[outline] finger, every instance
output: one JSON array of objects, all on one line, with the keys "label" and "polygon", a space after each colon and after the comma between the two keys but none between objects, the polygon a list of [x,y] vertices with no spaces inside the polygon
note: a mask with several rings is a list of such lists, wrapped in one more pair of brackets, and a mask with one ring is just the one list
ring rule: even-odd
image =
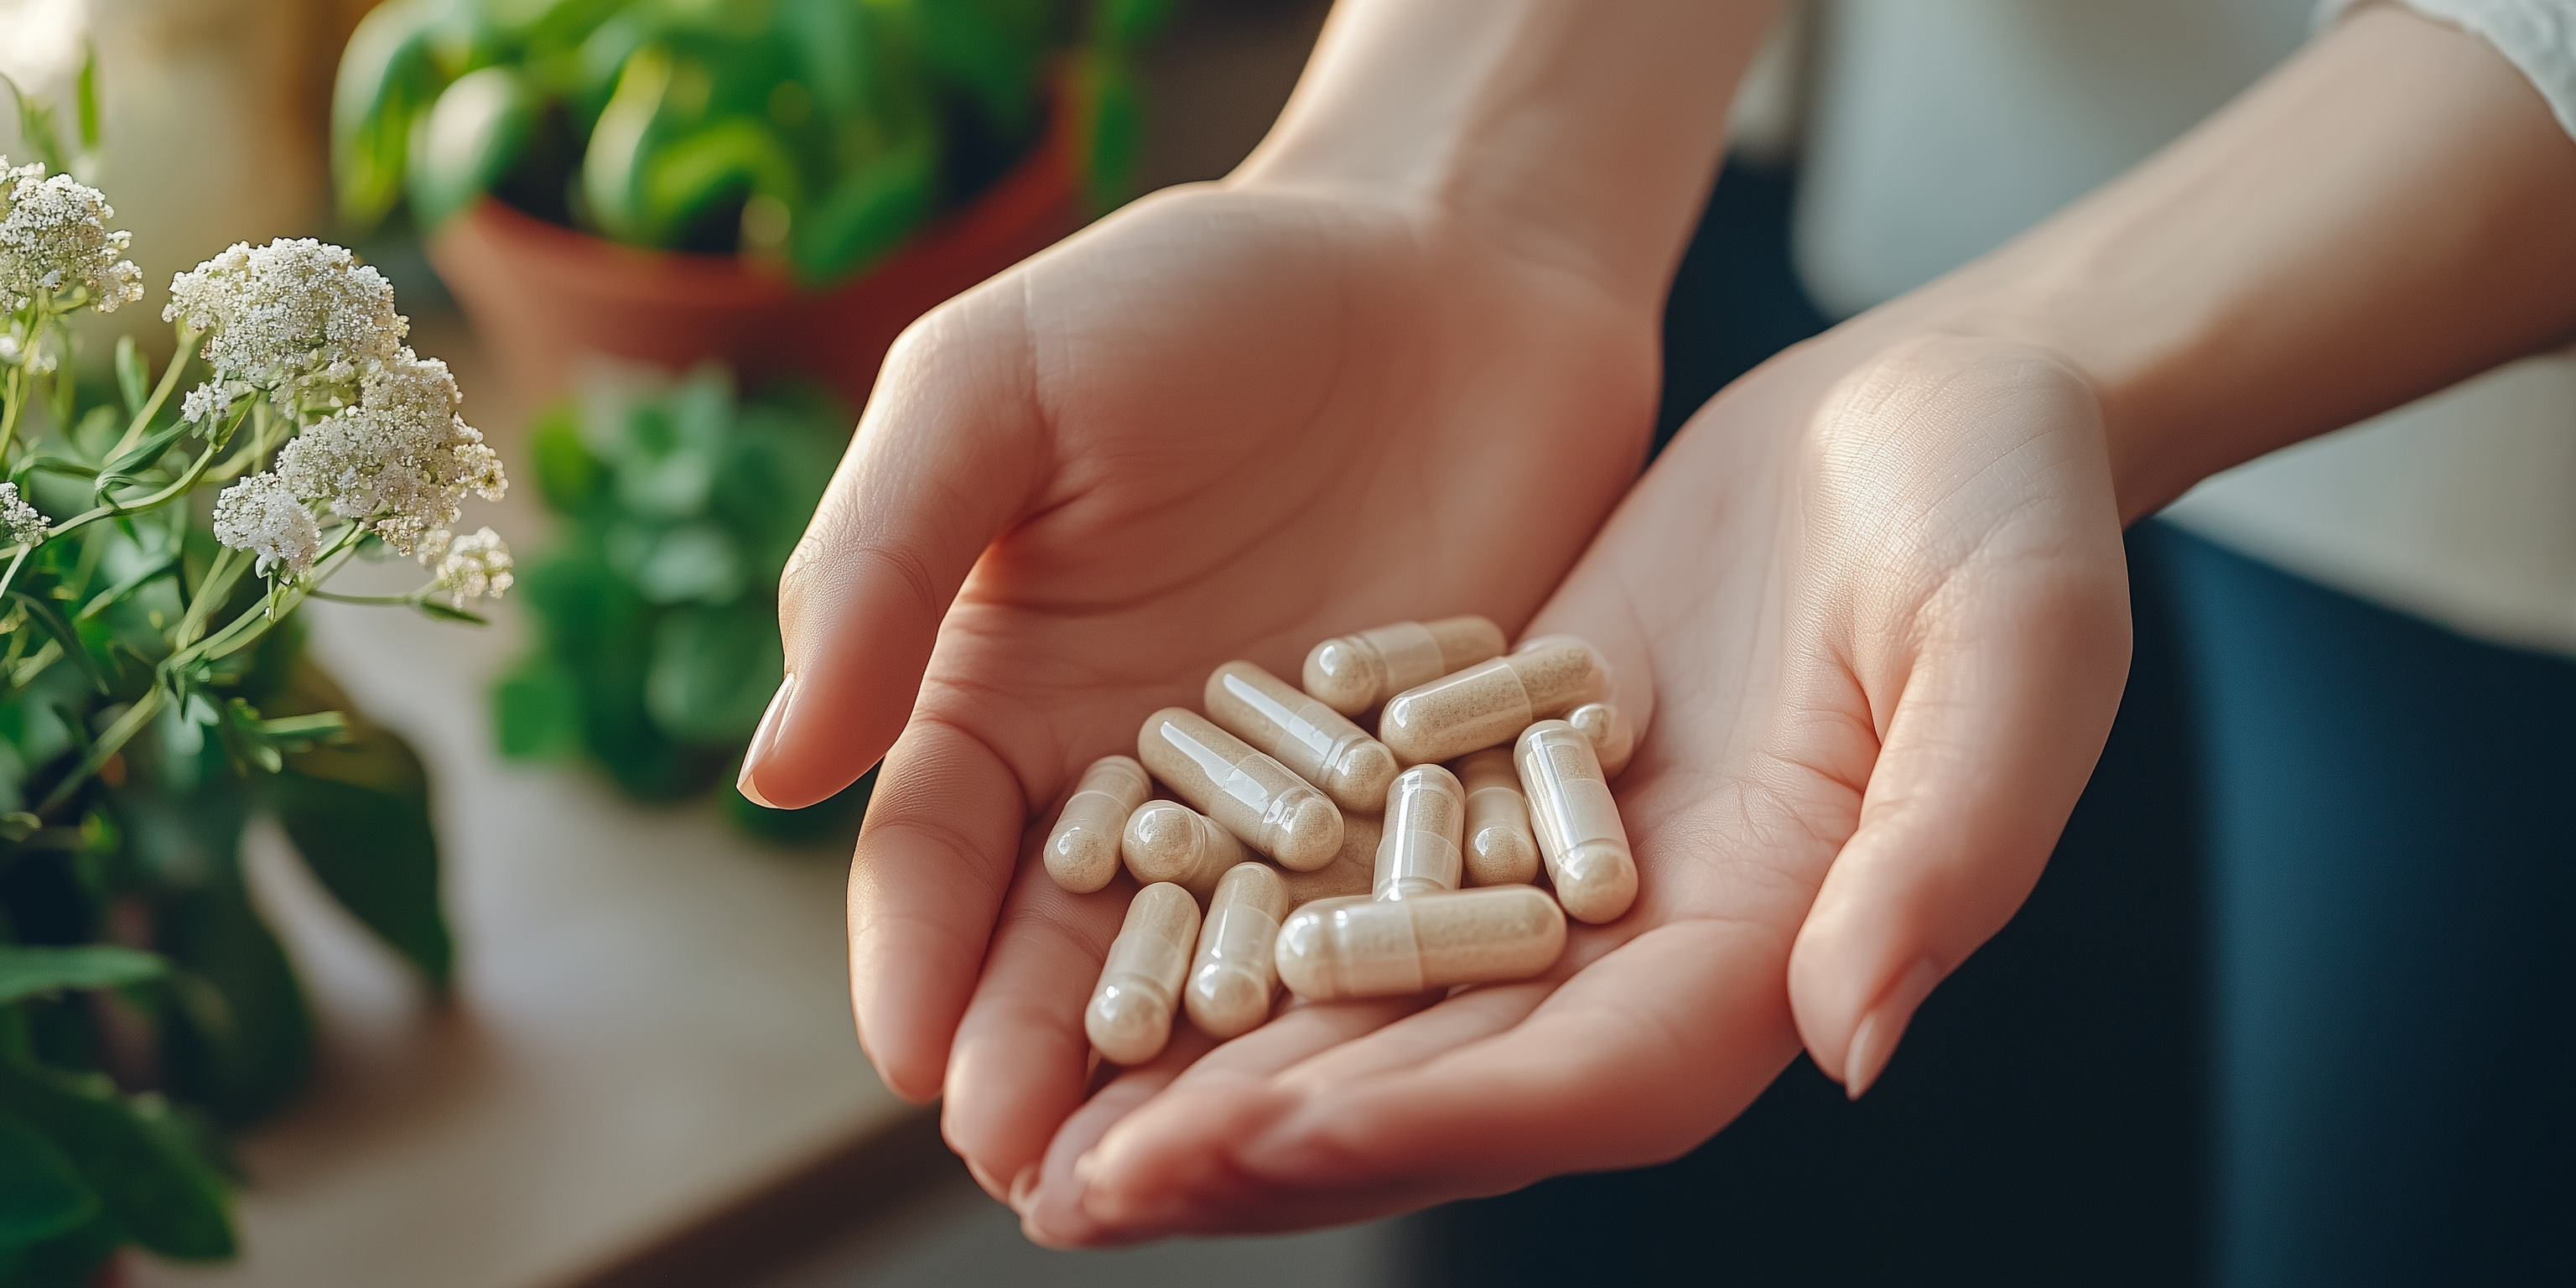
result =
[{"label": "finger", "polygon": [[[1257,1081],[1184,1078],[1105,1136],[1085,1171],[1084,1208],[1104,1230],[1122,1238],[1182,1232],[1292,1229],[1361,1219],[1461,1197],[1502,1192],[1560,1172],[1640,1165],[1678,1156],[1742,1109],[1795,1053],[1795,1039],[1782,998],[1778,932],[1752,923],[1689,920],[1647,932],[1566,981],[1520,1023],[1482,1037],[1474,1024],[1453,1035],[1467,1040],[1435,1055],[1378,1061],[1335,1050],[1342,1072],[1319,1066]],[[1397,1024],[1350,1044],[1410,1045],[1415,1035]]]},{"label": "finger", "polygon": [[846,455],[781,578],[779,613],[787,674],[745,753],[740,789],[755,801],[786,809],[813,804],[849,785],[886,750],[909,714],[941,623],[965,578],[989,544],[1019,517],[1038,487],[1044,463],[1028,341],[1016,291],[992,283],[944,306],[909,328],[891,351]]},{"label": "finger", "polygon": [[1164,1095],[1176,1082],[1192,1090],[1210,1082],[1244,1089],[1428,1004],[1419,998],[1323,1006],[1295,1006],[1262,1028],[1215,1047],[1186,1024],[1165,1054],[1149,1065],[1124,1072],[1066,1121],[1049,1146],[1040,1187],[1032,1201],[1020,1208],[1029,1238],[1052,1247],[1080,1247],[1132,1241],[1137,1237],[1096,1222],[1082,1207],[1082,1182],[1093,1148],[1130,1113]]},{"label": "finger", "polygon": [[995,919],[1018,864],[1027,809],[1018,780],[989,746],[943,721],[914,722],[888,755],[856,845],[847,893],[853,1010],[864,1049],[889,1089],[915,1102],[927,1102],[939,1089],[953,1036],[982,966]]},{"label": "finger", "polygon": [[1936,623],[1907,675],[1864,794],[1858,826],[1832,863],[1793,947],[1788,983],[1799,1030],[1816,1063],[1857,1098],[1877,1079],[1916,1009],[1933,987],[2002,926],[2028,895],[2100,753],[2117,707],[2128,659],[2129,624],[2116,527],[2104,522],[2101,549],[2009,554],[1964,570],[1931,608]]},{"label": "finger", "polygon": [[993,926],[991,946],[962,1019],[958,1019],[944,1083],[942,1131],[987,1190],[1009,1202],[1033,1188],[1049,1140],[1082,1103],[1094,1069],[1084,1018],[1092,990],[1138,886],[1123,874],[1098,892],[1074,895],[1055,883],[1039,863],[1023,863]]}]

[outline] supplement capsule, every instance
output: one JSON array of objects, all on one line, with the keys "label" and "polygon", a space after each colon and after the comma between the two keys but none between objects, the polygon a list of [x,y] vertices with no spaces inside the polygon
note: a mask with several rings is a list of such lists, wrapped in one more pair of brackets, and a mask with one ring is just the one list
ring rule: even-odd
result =
[{"label": "supplement capsule", "polygon": [[1326,794],[1346,813],[1375,813],[1384,807],[1386,788],[1399,769],[1392,753],[1345,717],[1254,664],[1238,661],[1225,664],[1209,676],[1204,693],[1206,712],[1217,725],[1274,758]]},{"label": "supplement capsule", "polygon": [[1085,772],[1075,793],[1069,798],[1042,852],[1047,871],[1063,888],[1078,893],[1090,893],[1105,887],[1119,867],[1122,831],[1131,814],[1150,796],[1151,782],[1141,764],[1126,755],[1111,755],[1094,762]]},{"label": "supplement capsule", "polygon": [[1278,975],[1297,996],[1320,1001],[1407,995],[1455,985],[1524,979],[1547,971],[1562,951],[1566,937],[1564,914],[1545,892],[1529,886],[1501,886],[1386,901],[1353,898],[1328,900],[1297,909],[1282,926],[1275,951]]},{"label": "supplement capsule", "polygon": [[1301,675],[1306,691],[1343,715],[1357,715],[1395,694],[1503,653],[1505,640],[1499,628],[1485,618],[1471,615],[1441,619],[1426,623],[1400,622],[1321,642],[1308,652]]},{"label": "supplement capsule", "polygon": [[1495,658],[1396,695],[1388,701],[1380,722],[1379,737],[1404,764],[1454,759],[1472,751],[1508,742],[1534,721],[1559,716],[1577,706],[1605,698],[1610,683],[1607,663],[1590,644],[1567,638],[1521,652]]},{"label": "supplement capsule", "polygon": [[1188,1016],[1202,1031],[1223,1041],[1259,1026],[1268,1017],[1276,985],[1275,944],[1281,921],[1290,911],[1289,888],[1276,869],[1262,862],[1244,862],[1226,872],[1218,885],[1201,933],[1184,996]]},{"label": "supplement capsule", "polygon": [[1466,883],[1471,886],[1533,883],[1540,868],[1539,850],[1531,828],[1528,807],[1510,748],[1494,747],[1471,753],[1452,764],[1466,794],[1463,864]]},{"label": "supplement capsule", "polygon": [[1383,836],[1375,856],[1373,897],[1380,900],[1400,899],[1456,890],[1462,874],[1461,840],[1465,807],[1464,791],[1456,777],[1439,765],[1422,765],[1406,771],[1388,788]]},{"label": "supplement capsule", "polygon": [[1563,718],[1592,744],[1605,778],[1615,780],[1629,763],[1635,748],[1635,731],[1616,706],[1605,702],[1594,702],[1575,708]]},{"label": "supplement capsule", "polygon": [[1148,770],[1184,800],[1254,849],[1295,870],[1311,870],[1329,864],[1342,843],[1343,824],[1340,813],[1328,798],[1277,762],[1194,712],[1168,707],[1151,715],[1139,732],[1139,758]]},{"label": "supplement capsule", "polygon": [[1546,720],[1533,725],[1516,742],[1515,761],[1529,801],[1543,859],[1567,914],[1595,924],[1614,920],[1628,910],[1637,892],[1638,875],[1623,824],[1590,742],[1564,720]]},{"label": "supplement capsule", "polygon": [[1093,1046],[1108,1060],[1119,1065],[1139,1065],[1158,1054],[1167,1041],[1200,922],[1198,906],[1187,891],[1172,883],[1156,883],[1143,888],[1130,904],[1121,930],[1112,944],[1085,1016],[1085,1030]]},{"label": "supplement capsule", "polygon": [[1291,908],[1328,898],[1369,895],[1373,887],[1375,854],[1381,840],[1382,822],[1376,816],[1354,815],[1345,818],[1344,846],[1329,865],[1311,871],[1282,873],[1289,890]]},{"label": "supplement capsule", "polygon": [[1225,872],[1250,858],[1241,842],[1205,816],[1181,803],[1151,800],[1131,813],[1123,830],[1122,849],[1127,868],[1140,884],[1164,882],[1180,885],[1203,903],[1211,897]]}]

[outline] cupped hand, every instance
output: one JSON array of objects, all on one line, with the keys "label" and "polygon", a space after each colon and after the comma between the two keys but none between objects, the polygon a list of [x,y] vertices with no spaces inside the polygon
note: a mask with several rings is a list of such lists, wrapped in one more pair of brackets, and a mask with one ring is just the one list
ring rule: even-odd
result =
[{"label": "cupped hand", "polygon": [[854,1005],[864,1046],[890,1088],[915,1100],[943,1093],[947,1137],[995,1194],[1028,1193],[1046,1144],[1083,1100],[1092,1071],[1080,1016],[1133,884],[1079,897],[1057,888],[1033,859],[1037,839],[1089,761],[1133,748],[1142,718],[1162,705],[1193,705],[1211,668],[1244,657],[1290,675],[1314,640],[1391,620],[1477,611],[1516,626],[1553,590],[1636,473],[1656,397],[1658,300],[1622,297],[1563,264],[1515,254],[1439,211],[1237,185],[1176,190],[1150,198],[930,314],[896,345],[829,494],[784,578],[781,608],[789,675],[747,758],[746,790],[781,807],[821,800],[885,757],[852,869],[849,898]]},{"label": "cupped hand", "polygon": [[2105,740],[2125,678],[2130,638],[2121,528],[2095,397],[2066,367],[2035,349],[1863,320],[1772,361],[1706,406],[1633,493],[1531,629],[1590,635],[1622,665],[1620,700],[1652,709],[1645,742],[1616,789],[1643,875],[1638,905],[1615,924],[1575,928],[1565,959],[1543,980],[1399,1002],[1293,1006],[1266,1026],[1212,1051],[1198,1038],[1110,1081],[1064,1125],[1021,1212],[1033,1238],[1068,1245],[1122,1242],[1173,1233],[1286,1229],[1353,1220],[1517,1187],[1556,1173],[1646,1165],[1685,1153],[1740,1112],[1803,1046],[1856,1096],[1878,1075],[1924,994],[2001,925],[2029,891]]}]

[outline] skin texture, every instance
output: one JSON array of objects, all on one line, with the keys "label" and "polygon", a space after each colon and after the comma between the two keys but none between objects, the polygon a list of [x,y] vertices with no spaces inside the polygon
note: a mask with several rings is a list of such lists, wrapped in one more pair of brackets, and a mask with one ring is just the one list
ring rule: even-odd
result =
[{"label": "skin texture", "polygon": [[[2120,528],[2207,472],[2553,342],[2576,322],[2576,151],[2510,65],[2464,34],[2382,7],[2353,18],[2193,138],[1989,260],[1771,361],[1706,406],[1574,563],[1625,483],[1652,392],[1652,317],[1686,209],[1649,219],[1649,255],[1612,212],[1650,210],[1664,188],[1602,195],[1639,157],[1580,147],[1584,80],[1535,119],[1494,115],[1535,92],[1514,33],[1567,34],[1537,2],[1475,32],[1494,94],[1446,83],[1423,25],[1470,10],[1365,6],[1338,18],[1276,145],[1228,184],[1156,197],[933,315],[899,347],[783,595],[793,690],[749,757],[759,792],[783,805],[821,798],[894,741],[851,873],[853,990],[863,1041],[891,1086],[918,1098],[944,1087],[948,1139],[1039,1241],[1070,1245],[1350,1221],[1580,1170],[1648,1164],[1686,1151],[1737,1114],[1803,1045],[1857,1095],[1879,1076],[1920,999],[2020,905],[2097,757],[2125,679],[2128,633]],[[1044,823],[1081,768],[1230,656],[1286,668],[1316,639],[1389,620],[1467,611],[1599,643],[1642,742],[1616,788],[1642,873],[1637,907],[1611,925],[1573,928],[1566,957],[1546,979],[1401,1002],[1303,1006],[1220,1048],[1186,1031],[1146,1066],[1090,1077],[1080,1007],[1133,885],[1068,896],[1031,861]],[[1373,132],[1327,109],[1384,64],[1419,73]],[[1603,164],[1600,181],[1527,186],[1527,153]],[[1449,139],[1424,166],[1388,159],[1412,130]]]}]

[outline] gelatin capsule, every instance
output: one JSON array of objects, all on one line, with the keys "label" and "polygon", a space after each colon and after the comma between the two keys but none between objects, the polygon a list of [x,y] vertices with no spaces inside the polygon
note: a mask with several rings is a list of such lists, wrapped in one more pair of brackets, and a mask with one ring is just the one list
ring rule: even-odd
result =
[{"label": "gelatin capsule", "polygon": [[1617,706],[1604,702],[1593,702],[1574,709],[1563,718],[1592,743],[1605,779],[1614,780],[1619,777],[1632,758],[1635,747],[1635,732]]},{"label": "gelatin capsule", "polygon": [[1078,893],[1091,893],[1105,887],[1118,870],[1122,834],[1129,817],[1151,794],[1151,782],[1141,764],[1126,755],[1111,755],[1094,762],[1085,772],[1074,794],[1069,798],[1042,852],[1047,872],[1065,889]]},{"label": "gelatin capsule", "polygon": [[1401,899],[1456,890],[1462,874],[1461,842],[1466,798],[1458,779],[1441,765],[1421,765],[1403,772],[1388,789],[1383,836],[1374,861],[1373,897],[1382,900]]},{"label": "gelatin capsule", "polygon": [[1121,847],[1127,868],[1140,884],[1164,882],[1180,885],[1203,903],[1212,896],[1225,872],[1251,857],[1239,840],[1211,820],[1188,806],[1169,801],[1149,801],[1131,813],[1123,830]]},{"label": "gelatin capsule", "polygon": [[1368,895],[1373,888],[1375,854],[1381,840],[1382,822],[1373,815],[1353,815],[1345,817],[1345,841],[1333,861],[1321,868],[1304,872],[1284,872],[1292,909],[1321,899]]},{"label": "gelatin capsule", "polygon": [[1276,985],[1275,944],[1281,921],[1290,911],[1288,886],[1276,869],[1265,863],[1245,862],[1227,871],[1219,882],[1199,938],[1184,997],[1188,1016],[1202,1031],[1222,1041],[1258,1027],[1269,1015]]},{"label": "gelatin capsule", "polygon": [[1486,747],[1507,743],[1534,721],[1560,716],[1575,707],[1606,698],[1609,686],[1608,664],[1591,645],[1568,637],[1521,652],[1498,657],[1400,693],[1387,702],[1379,727],[1379,738],[1405,764],[1450,760]]},{"label": "gelatin capsule", "polygon": [[1452,764],[1466,794],[1463,860],[1465,883],[1470,886],[1533,883],[1540,868],[1540,854],[1531,827],[1528,808],[1510,747],[1493,747],[1471,753]]},{"label": "gelatin capsule", "polygon": [[1275,759],[1326,794],[1346,813],[1376,813],[1384,806],[1386,789],[1399,769],[1391,752],[1344,716],[1250,662],[1225,663],[1209,676],[1204,695],[1206,711],[1215,724]]},{"label": "gelatin capsule", "polygon": [[1146,885],[1129,905],[1122,928],[1111,946],[1085,1017],[1085,1030],[1093,1046],[1112,1063],[1131,1066],[1152,1059],[1166,1044],[1200,924],[1199,906],[1186,890],[1169,882]]},{"label": "gelatin capsule", "polygon": [[1564,720],[1545,720],[1531,726],[1516,742],[1515,761],[1530,805],[1541,854],[1566,913],[1590,924],[1613,921],[1628,910],[1637,892],[1638,876],[1622,820],[1590,742]]},{"label": "gelatin capsule", "polygon": [[1527,978],[1547,971],[1562,951],[1566,937],[1564,914],[1546,893],[1530,886],[1499,886],[1389,901],[1354,898],[1326,900],[1297,909],[1282,925],[1275,952],[1278,975],[1299,997],[1320,1001],[1406,995],[1462,984],[1499,982]]},{"label": "gelatin capsule", "polygon": [[1254,849],[1293,870],[1309,870],[1329,864],[1342,843],[1342,817],[1329,798],[1277,762],[1196,713],[1180,708],[1165,708],[1147,719],[1139,734],[1139,758],[1146,768],[1182,799]]},{"label": "gelatin capsule", "polygon": [[1425,623],[1401,622],[1323,641],[1310,650],[1302,667],[1304,690],[1343,715],[1357,715],[1400,692],[1501,654],[1505,643],[1502,631],[1487,619],[1473,615],[1440,619]]}]

